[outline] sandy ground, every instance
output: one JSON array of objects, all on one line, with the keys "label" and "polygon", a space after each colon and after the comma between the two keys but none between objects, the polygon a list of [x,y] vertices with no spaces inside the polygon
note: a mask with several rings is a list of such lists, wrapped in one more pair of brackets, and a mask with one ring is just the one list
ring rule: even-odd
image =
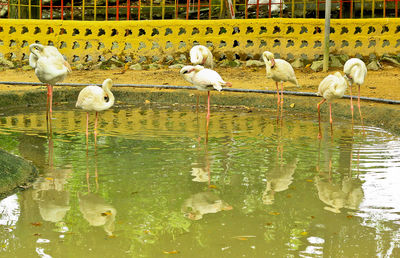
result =
[{"label": "sandy ground", "polygon": [[[93,70],[89,71],[75,70],[70,74],[64,82],[81,83],[100,83],[106,78],[111,78],[116,83],[171,85],[190,85],[182,79],[179,73],[179,69],[170,69],[167,68],[158,70],[148,70],[138,71],[128,70],[121,75],[122,70]],[[400,67],[395,67],[388,65],[384,65],[382,70],[376,71],[368,71],[366,81],[361,90],[361,96],[400,100]],[[262,89],[275,90],[275,83],[270,79],[266,78],[264,67],[260,67],[250,68],[246,67],[230,68],[223,68],[217,67],[215,70],[227,81],[231,82],[234,88],[255,89]],[[314,72],[307,68],[295,70],[295,72],[301,87],[296,87],[286,83],[285,90],[310,92],[316,92],[320,81],[327,75],[337,71],[332,69],[328,72]],[[8,81],[39,82],[35,75],[33,70],[25,71],[21,69],[11,69],[9,70],[0,71],[0,81]],[[0,91],[15,90],[23,90],[32,89],[38,87],[2,85],[0,83]],[[353,87],[353,95],[357,95],[357,89]],[[346,94],[350,94],[348,90]]]}]

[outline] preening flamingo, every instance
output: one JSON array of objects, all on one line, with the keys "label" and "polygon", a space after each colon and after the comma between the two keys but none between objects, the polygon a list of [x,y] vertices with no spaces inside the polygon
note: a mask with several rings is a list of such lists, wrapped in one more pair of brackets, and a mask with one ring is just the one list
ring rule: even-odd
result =
[{"label": "preening flamingo", "polygon": [[186,66],[181,69],[180,73],[186,81],[191,83],[199,90],[208,91],[207,119],[210,117],[210,90],[213,88],[221,92],[223,86],[231,87],[233,85],[229,82],[225,82],[217,72],[213,70],[205,68],[199,65],[195,66]]},{"label": "preening flamingo", "polygon": [[321,129],[320,106],[322,104],[326,101],[328,101],[329,105],[330,120],[331,128],[332,133],[332,122],[333,124],[332,115],[331,102],[336,99],[342,98],[347,87],[347,83],[345,79],[340,72],[336,72],[335,74],[329,75],[323,79],[319,85],[317,95],[323,97],[322,101],[318,103],[317,107],[318,109],[319,127],[319,131],[318,138],[322,138]]},{"label": "preening flamingo", "polygon": [[358,85],[358,107],[362,125],[364,130],[363,120],[360,105],[360,87],[364,82],[367,73],[367,69],[365,63],[361,60],[357,58],[351,58],[345,63],[344,68],[345,78],[349,81],[350,89],[350,99],[351,105],[352,121],[353,123],[353,116],[354,110],[353,112],[352,91],[352,85],[354,84]]},{"label": "preening flamingo", "polygon": [[[289,81],[299,87],[298,81],[297,81],[293,67],[287,61],[280,59],[275,59],[273,53],[269,52],[270,51],[265,51],[262,56],[266,66],[266,74],[267,78],[271,78],[276,82],[277,96],[277,100],[278,112],[280,107],[282,112],[283,104],[283,82]],[[281,96],[279,96],[279,88],[278,83],[281,82]]]},{"label": "preening flamingo", "polygon": [[197,65],[201,65],[205,67],[213,69],[214,65],[213,56],[210,50],[206,47],[202,45],[195,45],[190,51],[190,60],[192,64]]},{"label": "preening flamingo", "polygon": [[52,114],[52,105],[53,89],[53,85],[64,80],[68,73],[72,71],[69,64],[55,47],[51,46],[44,46],[40,44],[32,44],[28,47],[31,53],[29,57],[29,65],[35,69],[35,73],[38,78],[42,83],[46,83],[48,91],[47,94],[47,113]]},{"label": "preening flamingo", "polygon": [[87,111],[86,136],[88,140],[88,131],[89,115],[89,111],[95,111],[96,113],[95,125],[94,129],[95,139],[96,141],[97,130],[96,132],[98,117],[98,112],[105,110],[113,106],[115,100],[114,96],[110,90],[113,84],[111,79],[107,79],[103,81],[102,87],[94,86],[88,86],[81,90],[78,96],[77,102],[76,103],[76,107],[81,108]]}]

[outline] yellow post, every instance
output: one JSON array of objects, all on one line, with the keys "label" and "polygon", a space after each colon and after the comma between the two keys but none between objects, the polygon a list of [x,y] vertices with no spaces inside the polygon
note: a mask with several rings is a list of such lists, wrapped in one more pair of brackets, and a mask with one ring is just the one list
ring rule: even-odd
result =
[{"label": "yellow post", "polygon": [[375,12],[375,0],[372,0],[372,18],[374,18]]},{"label": "yellow post", "polygon": [[361,18],[363,18],[364,6],[364,0],[361,0]]},{"label": "yellow post", "polygon": [[29,14],[28,15],[29,19],[31,19],[31,0],[29,0],[28,5],[28,10]]},{"label": "yellow post", "polygon": [[162,20],[164,20],[165,14],[165,0],[162,0]]},{"label": "yellow post", "polygon": [[97,8],[97,0],[94,0],[94,20],[96,20]]},{"label": "yellow post", "polygon": [[152,19],[153,13],[153,0],[150,0],[150,15],[149,19],[152,20],[153,18]]},{"label": "yellow post", "polygon": [[85,8],[85,0],[82,0],[82,20],[84,20]]}]

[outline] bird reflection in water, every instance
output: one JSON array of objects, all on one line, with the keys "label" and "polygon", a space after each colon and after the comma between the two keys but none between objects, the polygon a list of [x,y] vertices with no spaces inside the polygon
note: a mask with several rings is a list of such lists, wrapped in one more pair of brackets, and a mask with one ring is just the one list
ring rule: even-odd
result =
[{"label": "bird reflection in water", "polygon": [[204,214],[216,213],[222,211],[232,210],[234,208],[228,204],[224,201],[220,199],[217,195],[212,192],[201,192],[191,196],[191,197],[185,200],[183,204],[181,209],[184,214],[184,216],[192,220],[198,220],[202,219]]},{"label": "bird reflection in water", "polygon": [[52,138],[48,138],[48,165],[44,176],[39,178],[33,185],[33,199],[38,202],[39,210],[41,216],[43,220],[55,223],[59,227],[62,232],[66,223],[62,222],[67,212],[70,210],[69,197],[69,192],[64,189],[64,187],[72,173],[72,168],[56,169],[54,167],[53,140]]},{"label": "bird reflection in water", "polygon": [[296,170],[298,161],[297,157],[284,163],[283,157],[283,153],[284,147],[282,141],[282,128],[277,127],[277,150],[276,161],[268,171],[266,177],[267,182],[265,190],[263,192],[262,200],[264,204],[269,205],[274,203],[276,193],[284,191],[288,189],[290,184],[293,182],[293,175]]},{"label": "bird reflection in water", "polygon": [[[207,182],[209,191],[202,192],[194,194],[190,197],[184,201],[181,210],[183,212],[184,216],[192,220],[199,220],[203,218],[203,215],[211,213],[216,213],[222,211],[231,210],[234,208],[221,199],[219,196],[212,192],[212,188],[216,186],[211,186],[211,179],[210,162],[207,145],[205,147],[204,168],[200,167],[193,167],[190,174],[195,177],[191,181],[203,183]],[[203,163],[202,162],[191,164],[198,166]]]},{"label": "bird reflection in water", "polygon": [[340,148],[349,150],[351,152],[346,151],[342,151],[339,156],[340,164],[347,163],[347,168],[343,166],[342,167],[338,167],[339,173],[347,169],[350,171],[346,174],[339,174],[339,177],[332,178],[332,156],[329,154],[326,162],[328,173],[324,173],[319,170],[319,166],[317,166],[318,175],[315,176],[314,181],[318,192],[318,196],[321,201],[327,205],[323,209],[336,213],[341,213],[341,209],[345,208],[346,209],[357,210],[359,207],[364,197],[364,192],[362,188],[362,181],[358,178],[358,174],[355,178],[352,175],[352,166],[353,152],[352,148]]},{"label": "bird reflection in water", "polygon": [[[91,226],[103,226],[104,230],[108,236],[112,236],[115,229],[115,219],[117,211],[113,206],[105,201],[99,194],[91,192],[90,187],[90,175],[88,167],[88,154],[87,157],[87,172],[86,176],[88,188],[88,194],[78,193],[79,207],[80,211],[82,212],[83,216],[88,222]],[[97,163],[97,151],[95,148],[95,171],[96,193],[99,188],[98,180]]]},{"label": "bird reflection in water", "polygon": [[291,161],[285,164],[282,161],[275,163],[273,167],[269,170],[267,176],[266,175],[267,181],[266,188],[263,193],[262,199],[264,204],[270,205],[274,203],[276,193],[284,191],[288,189],[290,185],[293,181],[293,175],[297,168],[298,159],[296,158]]}]

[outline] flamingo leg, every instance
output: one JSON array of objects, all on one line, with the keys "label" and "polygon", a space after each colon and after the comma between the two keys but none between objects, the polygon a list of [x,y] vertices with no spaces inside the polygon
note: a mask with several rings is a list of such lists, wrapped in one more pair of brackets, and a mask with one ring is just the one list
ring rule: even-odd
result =
[{"label": "flamingo leg", "polygon": [[324,103],[326,100],[327,99],[323,99],[322,101],[317,104],[318,113],[319,125],[319,130],[318,139],[321,139],[322,137],[321,126],[321,122],[320,109],[320,105]]},{"label": "flamingo leg", "polygon": [[350,103],[352,118],[352,127],[354,124],[354,109],[353,105],[352,90],[352,85],[350,85]]},{"label": "flamingo leg", "polygon": [[208,91],[208,95],[207,110],[207,119],[211,118],[210,117],[210,91]]},{"label": "flamingo leg", "polygon": [[53,86],[51,85],[46,86],[48,87],[48,95],[49,101],[48,99],[49,104],[49,108],[50,118],[51,118],[52,111],[52,107],[53,91]]},{"label": "flamingo leg", "polygon": [[329,103],[329,107],[330,119],[331,133],[331,137],[333,134],[333,127],[332,112],[331,103]]},{"label": "flamingo leg", "polygon": [[88,144],[88,138],[89,132],[88,134],[89,120],[89,112],[87,112],[86,119],[86,144]]},{"label": "flamingo leg", "polygon": [[205,139],[206,137],[205,141],[207,145],[208,142],[208,131],[209,127],[210,113],[210,91],[208,91],[208,101],[207,110],[206,125],[206,136]]},{"label": "flamingo leg", "polygon": [[283,95],[283,82],[281,82],[281,99],[280,103],[281,107],[280,106],[281,110],[281,118],[282,120],[283,112],[283,104],[284,100]]},{"label": "flamingo leg", "polygon": [[98,112],[96,112],[95,124],[94,129],[94,135],[95,145],[96,147],[97,139],[97,130],[98,116]]},{"label": "flamingo leg", "polygon": [[197,94],[196,103],[196,113],[198,113],[199,107],[199,101],[200,95]]},{"label": "flamingo leg", "polygon": [[361,111],[360,100],[360,85],[358,85],[358,107],[361,120],[361,122],[363,130],[363,134],[365,134],[364,123],[363,124],[363,119]]},{"label": "flamingo leg", "polygon": [[277,122],[279,119],[279,112],[280,102],[279,87],[278,82],[276,82],[277,96]]}]

